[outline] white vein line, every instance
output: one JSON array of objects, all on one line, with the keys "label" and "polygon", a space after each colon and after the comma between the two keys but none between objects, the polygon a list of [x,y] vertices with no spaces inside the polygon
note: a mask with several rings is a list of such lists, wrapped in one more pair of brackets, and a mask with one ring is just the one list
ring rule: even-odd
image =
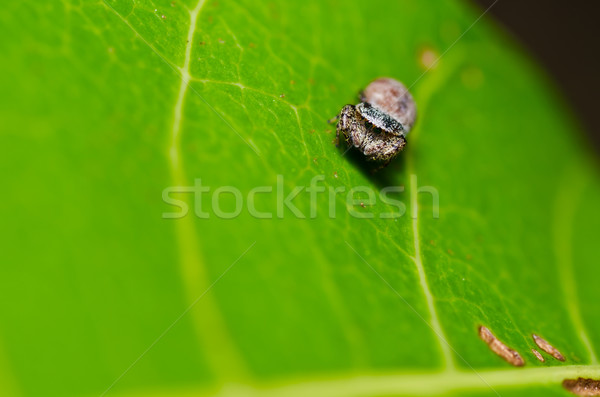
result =
[{"label": "white vein line", "polygon": [[[205,3],[205,0],[199,0],[195,8],[189,11],[190,15],[190,23],[187,35],[186,47],[184,60],[184,64],[179,70],[181,76],[181,80],[174,112],[171,141],[171,146],[169,150],[169,154],[171,158],[172,163],[176,166],[180,165],[179,156],[179,145],[178,145],[182,127],[182,120],[183,110],[187,89],[190,85],[190,71],[191,55],[193,44],[193,39],[197,24],[197,20],[201,10]],[[200,95],[198,95],[208,106],[212,108]]]},{"label": "white vein line", "polygon": [[[416,187],[411,184],[410,201],[411,201],[412,221],[414,252],[414,257],[411,258],[415,264],[418,273],[420,286],[424,294],[430,317],[431,324],[428,323],[438,338],[440,348],[444,358],[444,363],[447,370],[452,371],[456,370],[452,352],[453,351],[471,368],[470,364],[465,361],[448,342],[440,322],[435,305],[433,295],[429,287],[423,264],[420,245],[418,219],[418,201]],[[433,68],[438,64],[442,57],[448,53],[489,11],[499,0],[495,0],[446,50],[408,87],[407,92],[413,87]],[[414,175],[414,169],[411,155],[409,153],[408,158],[408,167],[409,174]]]},{"label": "white vein line", "polygon": [[194,92],[229,128],[233,131],[260,157],[259,152],[249,143],[242,136],[215,108],[201,95],[192,87],[191,82],[192,80],[190,72],[191,55],[193,43],[194,34],[196,30],[197,22],[200,12],[205,4],[206,0],[200,0],[194,9],[190,11],[190,24],[187,36],[187,41],[184,64],[179,70],[181,77],[181,82],[177,101],[175,109],[175,114],[172,132],[172,145],[170,149],[170,155],[172,160],[177,160],[178,152],[178,143],[180,134],[184,100],[188,88]]},{"label": "white vein line", "polygon": [[212,283],[171,323],[142,353],[138,358],[134,360],[126,370],[99,396],[101,397],[105,396],[128,372],[152,349],[174,326],[175,326],[218,282],[232,269],[234,265],[238,263],[256,243],[255,241],[230,265],[225,270],[216,280]]},{"label": "white vein line", "polygon": [[[179,106],[179,116],[178,125],[174,119],[173,129],[177,124],[177,135],[174,137],[177,141],[181,127],[181,117],[184,99],[188,88],[212,110],[226,125],[260,157],[260,153],[219,113],[191,84],[190,72],[189,70],[193,40],[193,36],[195,32],[198,17],[203,6],[206,0],[200,0],[195,8],[189,12],[191,17],[192,22],[188,31],[188,39],[185,56],[184,66],[180,68],[175,66],[169,61],[150,43],[124,18],[105,0],[102,2],[114,12],[135,34],[138,37],[170,68],[181,76],[182,79],[177,102]],[[173,153],[169,152],[172,159]],[[169,148],[172,152],[173,147]]]},{"label": "white vein line", "polygon": [[444,332],[435,307],[434,299],[428,284],[427,279],[422,260],[420,245],[418,218],[419,211],[416,182],[411,184],[410,195],[414,250],[414,257],[411,257],[416,266],[418,272],[419,282],[424,295],[430,316],[431,326],[435,333],[439,339],[439,344],[443,354],[446,368],[450,370],[454,370],[455,366],[451,350]]},{"label": "white vein line", "polygon": [[[583,319],[581,313],[577,291],[577,284],[573,270],[573,251],[572,244],[575,213],[585,189],[585,181],[581,176],[581,172],[575,172],[571,169],[564,174],[563,181],[559,186],[558,194],[555,200],[553,234],[554,246],[558,269],[569,314],[581,341],[588,352],[591,364],[598,364],[598,360]],[[571,184],[570,188],[563,188]]]},{"label": "white vein line", "polygon": [[[334,376],[324,379],[294,379],[289,382],[280,382],[272,384],[261,384],[251,388],[228,387],[213,395],[221,397],[237,397],[241,395],[248,397],[306,397],[368,397],[376,395],[414,396],[426,396],[451,394],[462,395],[461,391],[468,392],[486,390],[486,386],[471,372],[460,371],[456,373],[422,373],[396,374],[392,373],[376,374],[351,374],[347,376]],[[580,366],[555,366],[543,368],[524,368],[500,370],[484,370],[479,373],[488,383],[500,388],[506,389],[536,385],[553,386],[558,390],[564,378],[597,377],[600,372],[600,367]],[[200,395],[200,392],[172,393],[170,397]]]},{"label": "white vein line", "polygon": [[[478,373],[450,344],[445,337],[443,333],[441,333],[424,318],[402,295],[374,268],[369,264],[363,256],[346,241],[345,242],[368,267],[391,289],[413,312],[436,334],[439,340],[440,340],[460,358],[480,379],[485,384],[497,395],[500,396],[500,394],[487,382],[485,378]],[[451,376],[458,371],[449,371],[447,366],[445,373],[447,373]]]},{"label": "white vein line", "polygon": [[[142,36],[128,20],[127,18],[122,15],[113,7],[106,1],[108,0],[103,0],[103,2],[117,17],[131,29],[136,36],[140,39],[158,56],[174,70],[175,69],[172,63],[165,58],[150,42],[146,40],[144,36]],[[135,10],[135,1],[134,4],[134,8],[132,12]]]}]

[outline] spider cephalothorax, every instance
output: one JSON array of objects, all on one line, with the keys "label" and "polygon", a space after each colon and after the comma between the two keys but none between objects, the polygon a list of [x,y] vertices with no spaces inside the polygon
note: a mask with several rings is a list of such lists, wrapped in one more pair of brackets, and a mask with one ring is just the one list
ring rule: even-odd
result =
[{"label": "spider cephalothorax", "polygon": [[354,105],[346,105],[337,117],[338,121],[337,128],[337,139],[342,135],[347,143],[358,149],[366,156],[367,160],[381,162],[386,166],[406,145],[405,137],[412,127],[416,118],[416,107],[412,97],[404,85],[398,81],[390,78],[380,78],[369,84],[361,94],[361,103]]}]

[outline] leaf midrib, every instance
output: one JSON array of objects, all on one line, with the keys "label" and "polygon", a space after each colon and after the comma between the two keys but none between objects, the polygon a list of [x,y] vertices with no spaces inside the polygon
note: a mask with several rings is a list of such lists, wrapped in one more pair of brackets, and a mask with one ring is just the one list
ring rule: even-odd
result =
[{"label": "leaf midrib", "polygon": [[250,382],[243,385],[227,384],[218,390],[211,388],[195,388],[172,390],[165,392],[145,390],[130,391],[117,395],[123,397],[182,397],[197,396],[232,397],[240,395],[251,397],[277,397],[281,396],[292,397],[368,397],[374,395],[420,396],[441,395],[453,392],[487,390],[491,387],[499,389],[507,389],[520,387],[553,386],[559,386],[564,379],[597,377],[600,372],[600,365],[567,365],[541,368],[517,368],[493,370],[480,370],[476,372],[463,370],[434,372],[420,372],[354,373],[320,377],[289,378],[271,382]]},{"label": "leaf midrib", "polygon": [[[597,355],[588,335],[587,328],[581,314],[580,308],[578,304],[579,300],[573,268],[573,256],[572,251],[573,221],[578,204],[583,195],[585,187],[585,181],[581,173],[570,168],[564,171],[563,183],[560,183],[555,203],[553,229],[553,235],[557,267],[570,320],[578,334],[580,340],[590,356],[590,362],[595,365],[599,363]],[[570,180],[572,187],[568,189],[560,187],[567,186]]]}]

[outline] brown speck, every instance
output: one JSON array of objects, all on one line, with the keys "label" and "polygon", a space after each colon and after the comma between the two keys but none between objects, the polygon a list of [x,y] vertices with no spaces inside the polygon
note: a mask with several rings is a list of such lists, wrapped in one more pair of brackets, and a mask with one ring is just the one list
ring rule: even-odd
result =
[{"label": "brown speck", "polygon": [[436,245],[434,240],[430,240],[430,244],[433,246],[435,246]]},{"label": "brown speck", "polygon": [[293,80],[291,80],[290,83],[291,85],[295,85],[297,83]]},{"label": "brown speck", "polygon": [[317,131],[314,129],[313,129],[309,131],[312,135],[313,134]]},{"label": "brown speck", "polygon": [[285,94],[281,93],[283,94],[280,94],[280,98],[285,98]]},{"label": "brown speck", "polygon": [[560,361],[565,361],[565,357],[554,347],[547,342],[547,341],[535,334],[532,334],[533,339],[537,346],[544,351],[552,356],[556,359]]},{"label": "brown speck", "polygon": [[316,165],[317,163],[317,158],[315,158],[317,157],[313,158],[313,161]]},{"label": "brown speck", "polygon": [[326,129],[325,132],[326,133],[328,134],[332,132],[332,130],[330,129]]},{"label": "brown speck", "polygon": [[333,173],[334,177],[335,178],[336,178],[337,180],[338,176],[337,172],[335,172]]},{"label": "brown speck", "polygon": [[422,49],[420,53],[419,58],[420,63],[423,68],[428,70],[435,67],[437,65],[438,55],[433,49],[427,47],[423,49]]},{"label": "brown speck", "polygon": [[201,46],[204,46],[206,44],[205,41],[203,41],[199,42],[200,47]]},{"label": "brown speck", "polygon": [[315,80],[313,78],[309,78],[309,84],[313,85],[315,84]]},{"label": "brown speck", "polygon": [[363,208],[365,208],[365,204],[362,202],[361,201],[360,206]]},{"label": "brown speck", "polygon": [[492,334],[490,330],[483,326],[479,326],[479,335],[482,340],[488,345],[491,350],[513,366],[519,367],[525,365],[523,358],[519,354],[519,353],[510,348],[500,341]]},{"label": "brown speck", "polygon": [[531,349],[532,352],[535,356],[540,362],[545,362],[545,360],[543,356],[535,349]]},{"label": "brown speck", "polygon": [[165,15],[161,15],[161,16],[162,19],[166,19],[166,16]]},{"label": "brown speck", "polygon": [[336,85],[335,87],[332,83],[331,85],[329,85],[330,90],[333,92],[337,91]]},{"label": "brown speck", "polygon": [[579,377],[578,379],[565,379],[562,383],[563,387],[567,390],[576,395],[581,396],[600,396],[600,381],[592,379]]},{"label": "brown speck", "polygon": [[449,255],[454,255],[454,252],[450,249],[448,249],[447,252]]},{"label": "brown speck", "polygon": [[249,44],[250,49],[251,48],[256,48],[256,47],[255,43],[251,42]]}]

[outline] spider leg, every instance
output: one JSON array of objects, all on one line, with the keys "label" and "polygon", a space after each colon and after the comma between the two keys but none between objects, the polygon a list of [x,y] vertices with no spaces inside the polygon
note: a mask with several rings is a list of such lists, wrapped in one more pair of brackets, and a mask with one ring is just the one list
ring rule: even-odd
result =
[{"label": "spider leg", "polygon": [[327,123],[330,124],[336,123],[340,118],[340,117],[339,113],[337,116],[331,119],[327,120]]}]

